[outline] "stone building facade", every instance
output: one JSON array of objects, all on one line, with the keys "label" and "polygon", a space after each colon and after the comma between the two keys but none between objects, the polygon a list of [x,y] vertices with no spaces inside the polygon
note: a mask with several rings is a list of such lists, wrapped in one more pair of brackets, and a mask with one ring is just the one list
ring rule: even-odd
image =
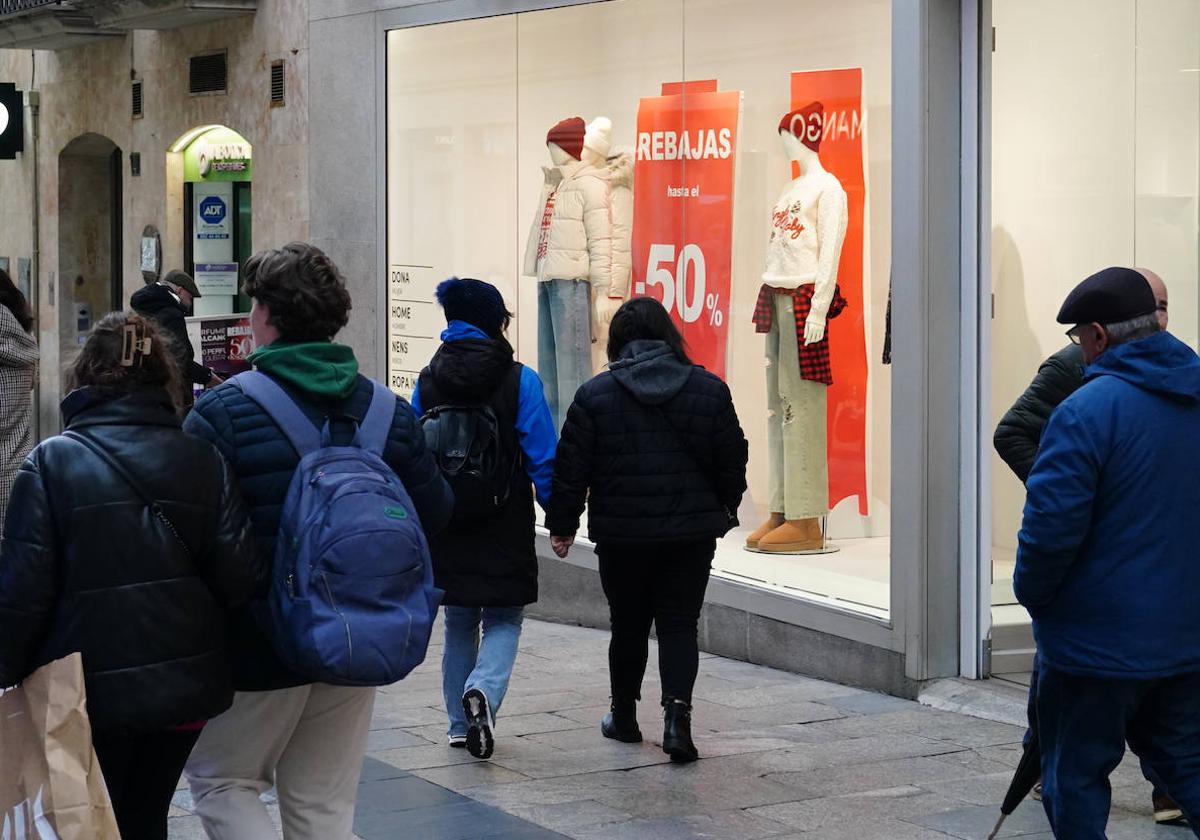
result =
[{"label": "stone building facade", "polygon": [[[245,137],[253,152],[252,250],[309,237],[308,74],[308,0],[260,0],[244,13],[195,23],[182,12],[163,29],[146,29],[135,19],[124,29],[94,31],[81,45],[43,40],[51,49],[10,48],[21,39],[9,36],[26,18],[0,15],[0,48],[0,79],[38,96],[37,137],[30,107],[25,112],[25,150],[17,159],[0,161],[0,267],[6,258],[15,280],[24,261],[36,258],[39,281],[36,296],[43,359],[39,392],[39,430],[42,436],[57,432],[64,370],[78,345],[79,328],[127,301],[142,283],[142,231],[152,225],[161,235],[161,272],[184,266],[185,230],[183,155],[171,149],[198,127],[222,125]],[[223,52],[226,57],[225,93],[191,94],[189,76],[191,57]],[[283,103],[272,106],[272,66],[282,61]],[[141,82],[141,116],[133,114],[133,83]],[[37,208],[34,213],[35,159]]]}]

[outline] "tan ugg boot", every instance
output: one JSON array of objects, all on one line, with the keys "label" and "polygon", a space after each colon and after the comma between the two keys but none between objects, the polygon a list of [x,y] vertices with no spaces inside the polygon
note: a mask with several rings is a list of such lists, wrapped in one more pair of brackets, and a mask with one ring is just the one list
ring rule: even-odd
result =
[{"label": "tan ugg boot", "polygon": [[783,513],[775,512],[771,512],[767,521],[749,535],[746,540],[746,547],[752,549],[757,549],[760,539],[784,523],[785,517]]},{"label": "tan ugg boot", "polygon": [[789,520],[758,540],[758,550],[770,553],[787,553],[819,550],[824,548],[824,539],[819,518],[809,518],[807,519]]}]

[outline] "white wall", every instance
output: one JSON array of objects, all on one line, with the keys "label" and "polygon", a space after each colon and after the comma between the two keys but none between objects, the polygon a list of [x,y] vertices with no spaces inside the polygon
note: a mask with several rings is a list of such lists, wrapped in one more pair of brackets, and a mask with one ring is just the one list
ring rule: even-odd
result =
[{"label": "white wall", "polygon": [[[996,422],[1028,384],[1041,360],[1065,346],[1064,327],[1054,321],[1060,304],[1072,287],[1086,276],[1108,265],[1148,266],[1162,274],[1171,293],[1171,331],[1194,347],[1197,343],[1200,235],[1196,213],[1200,196],[1200,0],[1002,0],[993,5],[998,47],[993,58],[993,287],[995,294],[992,418]],[[997,559],[1012,557],[1024,499],[1023,488],[998,458],[994,465],[994,528]]]}]

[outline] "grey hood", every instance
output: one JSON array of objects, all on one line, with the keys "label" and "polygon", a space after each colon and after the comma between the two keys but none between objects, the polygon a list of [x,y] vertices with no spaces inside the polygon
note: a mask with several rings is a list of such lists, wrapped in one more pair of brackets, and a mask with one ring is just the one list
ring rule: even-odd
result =
[{"label": "grey hood", "polygon": [[672,350],[665,342],[658,340],[635,340],[628,343],[617,360],[611,363],[610,370],[615,380],[636,399],[644,404],[659,405],[668,401],[680,392],[692,374],[693,366],[678,359]]}]

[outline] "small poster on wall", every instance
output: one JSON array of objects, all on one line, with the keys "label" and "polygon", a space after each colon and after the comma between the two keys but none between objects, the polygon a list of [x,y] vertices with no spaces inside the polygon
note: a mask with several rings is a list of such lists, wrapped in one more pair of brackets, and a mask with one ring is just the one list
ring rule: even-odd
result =
[{"label": "small poster on wall", "polygon": [[435,300],[436,277],[432,267],[392,264],[389,269],[387,296],[388,314],[387,356],[388,384],[393,392],[407,399],[411,398],[420,372],[433,356],[440,343],[440,331],[444,322]]},{"label": "small poster on wall", "polygon": [[238,264],[234,262],[204,263],[196,262],[195,267],[194,279],[201,295],[236,295],[238,280]]},{"label": "small poster on wall", "polygon": [[693,360],[718,376],[725,377],[730,297],[735,159],[742,100],[742,91],[718,91],[718,80],[663,84],[661,96],[640,99],[637,124],[638,140],[634,177],[634,217],[632,241],[633,294],[654,296],[668,309],[687,341]]},{"label": "small poster on wall", "polygon": [[[199,316],[187,319],[188,336],[196,353],[196,361],[203,366],[212,369],[224,380],[252,368],[248,358],[256,348],[250,325],[249,317],[244,315],[214,317]],[[201,389],[197,386],[197,394]]]}]

